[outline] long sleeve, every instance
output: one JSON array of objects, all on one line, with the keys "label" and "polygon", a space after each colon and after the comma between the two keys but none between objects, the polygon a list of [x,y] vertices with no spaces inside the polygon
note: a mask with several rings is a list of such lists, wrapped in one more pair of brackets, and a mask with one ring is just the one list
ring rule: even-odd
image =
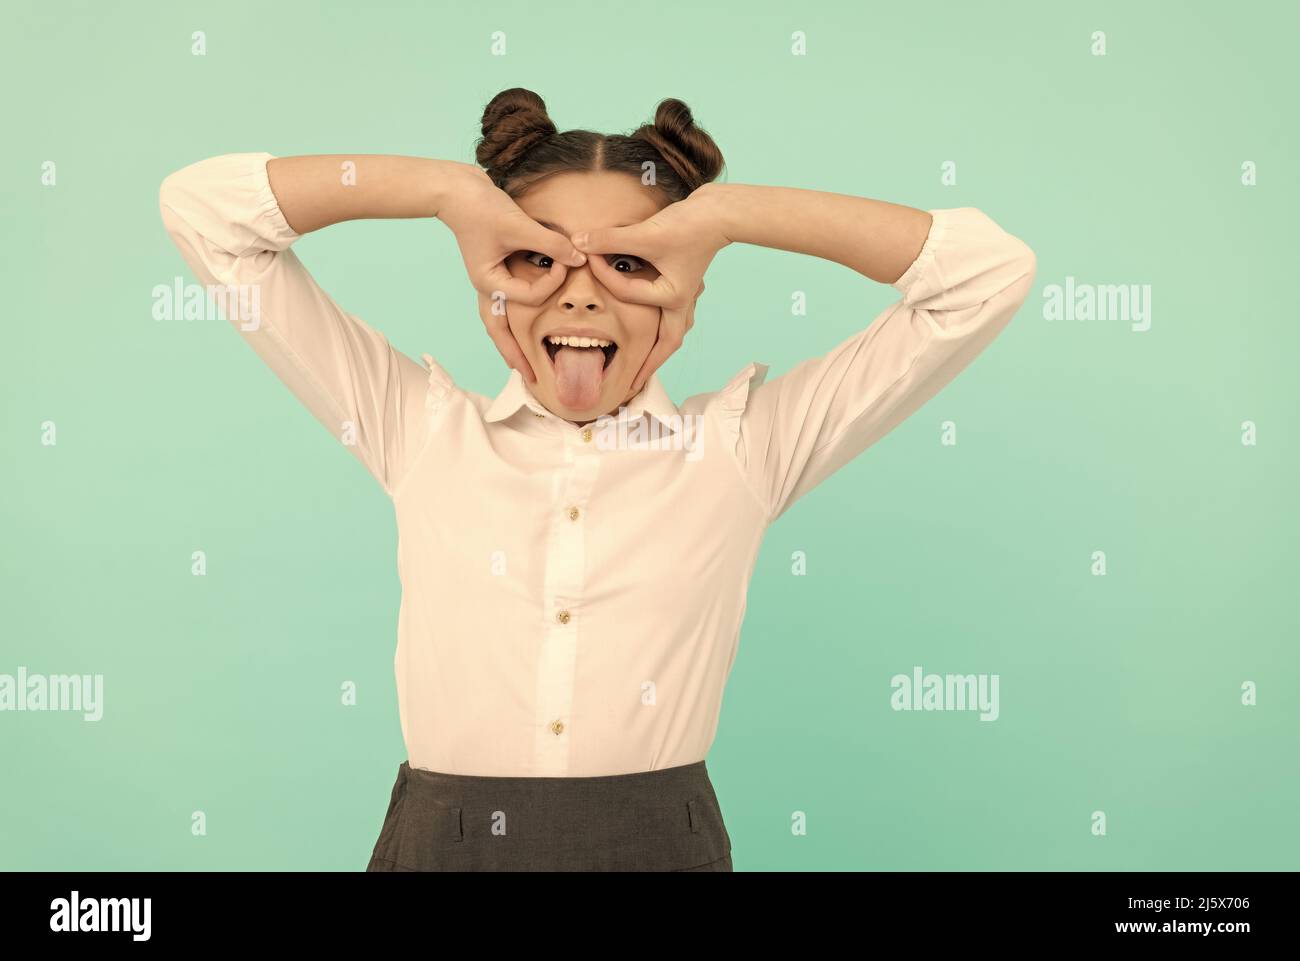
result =
[{"label": "long sleeve", "polygon": [[794,502],[876,442],[932,398],[999,334],[1025,300],[1036,275],[1034,251],[976,208],[931,209],[932,226],[917,259],[893,285],[903,296],[865,328],[822,356],[806,360],[775,379],[765,383],[766,365],[752,363],[723,390],[722,407],[734,426],[735,453],[748,483],[772,522]]},{"label": "long sleeve", "polygon": [[271,189],[266,168],[270,153],[227,154],[195,163],[169,175],[160,186],[160,207],[164,225],[200,283],[219,291],[227,319],[281,381],[335,437],[359,459],[390,496],[421,449],[427,435],[425,407],[431,372],[392,347],[384,335],[343,310],[320,288],[290,247],[299,237],[288,224]]}]

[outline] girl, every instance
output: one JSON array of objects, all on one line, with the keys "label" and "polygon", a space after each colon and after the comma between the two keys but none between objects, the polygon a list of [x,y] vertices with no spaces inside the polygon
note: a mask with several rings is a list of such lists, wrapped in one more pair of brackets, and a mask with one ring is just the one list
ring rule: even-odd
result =
[{"label": "girl", "polygon": [[[1037,268],[1032,250],[975,208],[921,210],[870,199],[800,189],[716,183],[724,158],[681,101],[662,101],[653,121],[625,137],[556,129],[536,93],[516,88],[495,96],[484,112],[476,165],[409,157],[225,155],[194,164],[165,178],[160,197],[163,222],[198,278],[256,294],[256,316],[239,320],[241,336],[312,413],[359,458],[395,504],[402,592],[395,663],[400,721],[407,750],[367,870],[732,870],[730,841],[705,765],[738,641],[748,583],[765,529],[793,503],[896,426],[956,376],[1004,327],[1028,294]],[[902,298],[836,348],[766,382],[767,366],[751,362],[718,390],[673,402],[655,373],[689,331],[705,271],[719,249],[744,242],[827,258],[900,291]],[[427,353],[419,365],[323,292],[290,248],[300,235],[346,219],[436,217],[454,232],[489,335],[513,372],[495,398],[466,391]]]}]

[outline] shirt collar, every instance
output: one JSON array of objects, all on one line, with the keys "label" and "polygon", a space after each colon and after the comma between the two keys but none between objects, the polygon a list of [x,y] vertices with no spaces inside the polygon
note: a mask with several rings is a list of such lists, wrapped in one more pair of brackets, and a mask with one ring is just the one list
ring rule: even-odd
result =
[{"label": "shirt collar", "polygon": [[[663,387],[656,373],[651,374],[641,391],[626,403],[625,410],[619,414],[629,420],[636,420],[644,413],[648,413],[660,421],[668,429],[674,431],[681,428],[681,414]],[[540,403],[529,388],[518,370],[512,369],[506,385],[489,406],[484,419],[489,422],[502,421],[514,414],[522,405],[534,413],[554,418],[558,417]]]}]

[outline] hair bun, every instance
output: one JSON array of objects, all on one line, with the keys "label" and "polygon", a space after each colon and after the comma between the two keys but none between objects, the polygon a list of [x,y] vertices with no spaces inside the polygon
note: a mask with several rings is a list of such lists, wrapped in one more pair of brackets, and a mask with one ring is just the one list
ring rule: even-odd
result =
[{"label": "hair bun", "polygon": [[585,129],[558,131],[548,114],[544,100],[534,91],[518,87],[500,91],[483,109],[480,138],[475,145],[475,158],[496,186],[513,198],[520,197],[538,182],[557,173],[573,171],[613,171],[634,176],[644,184],[646,170],[654,170],[653,184],[660,198],[672,202],[682,200],[699,187],[717,178],[725,165],[722,153],[709,134],[695,123],[687,104],[675,98],[663,99],[656,108],[653,123],[643,124],[630,133],[608,135]]},{"label": "hair bun", "polygon": [[658,103],[653,124],[643,126],[631,135],[648,141],[657,148],[690,190],[712,181],[718,176],[724,165],[724,158],[712,138],[700,127],[696,125],[689,107],[679,99],[669,98]]},{"label": "hair bun", "polygon": [[524,88],[511,88],[496,95],[484,109],[481,122],[481,137],[475,146],[476,161],[498,183],[504,180],[511,168],[537,144],[557,133],[557,129],[549,117],[544,101],[537,93]]}]

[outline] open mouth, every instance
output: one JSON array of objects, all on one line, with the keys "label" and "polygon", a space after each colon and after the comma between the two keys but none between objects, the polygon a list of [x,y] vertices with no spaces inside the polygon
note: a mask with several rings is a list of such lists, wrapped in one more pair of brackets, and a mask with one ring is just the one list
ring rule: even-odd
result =
[{"label": "open mouth", "polygon": [[617,343],[608,339],[592,337],[564,336],[547,335],[543,339],[543,345],[553,365],[558,351],[563,347],[584,350],[599,350],[603,352],[604,358],[601,369],[607,369],[618,349]]}]

